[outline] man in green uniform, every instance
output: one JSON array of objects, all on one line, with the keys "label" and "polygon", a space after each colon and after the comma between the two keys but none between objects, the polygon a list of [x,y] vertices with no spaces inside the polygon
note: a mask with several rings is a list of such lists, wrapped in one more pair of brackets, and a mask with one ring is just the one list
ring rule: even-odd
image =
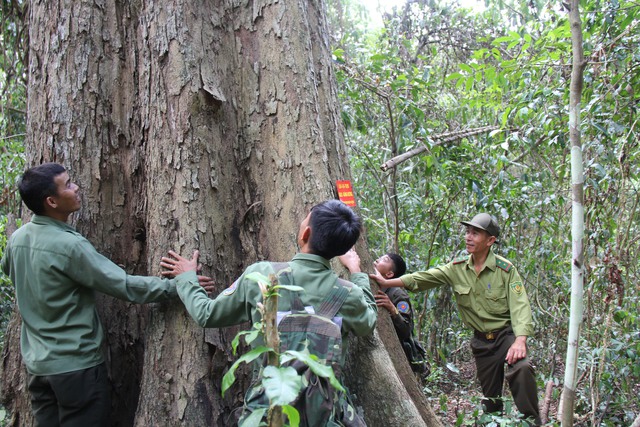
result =
[{"label": "man in green uniform", "polygon": [[[176,296],[175,280],[157,277],[129,276],[121,268],[97,252],[93,246],[67,222],[69,216],[80,208],[79,187],[71,181],[65,167],[54,163],[46,163],[25,171],[19,184],[19,192],[24,203],[35,214],[29,222],[13,233],[4,252],[1,263],[2,271],[9,276],[15,287],[18,308],[22,318],[21,337],[21,353],[28,372],[28,385],[36,426],[108,426],[110,409],[109,386],[102,348],[104,341],[104,332],[96,309],[95,290],[131,302],[141,303],[164,300]],[[185,270],[195,270],[197,265],[197,253],[185,264]]]},{"label": "man in green uniform", "polygon": [[[410,298],[405,289],[401,287],[382,287],[375,296],[377,306],[388,311],[394,326],[396,333],[413,371],[420,377],[427,375],[428,366],[425,359],[426,352],[414,336],[414,324],[412,308]],[[400,277],[406,273],[406,263],[400,255],[395,253],[387,253],[377,259],[374,263],[374,269],[383,277],[389,279]]]},{"label": "man in green uniform", "polygon": [[516,405],[522,414],[540,424],[536,381],[533,368],[527,356],[526,338],[534,333],[530,304],[522,281],[514,266],[506,259],[494,254],[492,247],[499,235],[499,228],[495,219],[488,214],[482,212],[469,221],[462,222],[466,227],[465,242],[468,255],[457,258],[446,265],[388,280],[378,273],[370,276],[382,286],[391,287],[404,287],[412,291],[421,291],[444,285],[451,287],[456,297],[461,319],[475,331],[470,345],[476,362],[478,376],[485,398],[483,402],[488,413],[502,411],[502,388],[505,375],[504,363],[507,363],[506,376]]},{"label": "man in green uniform", "polygon": [[[337,275],[333,272],[329,260],[340,255],[340,260],[351,273],[350,280],[352,284],[348,295],[337,314],[341,319],[343,342],[350,333],[360,336],[369,335],[374,331],[377,318],[377,308],[370,287],[368,275],[360,271],[360,259],[354,250],[350,250],[359,238],[361,226],[360,218],[345,204],[334,199],[315,205],[300,225],[297,238],[299,251],[289,263],[294,284],[305,289],[299,294],[304,307],[313,307],[317,313],[319,306],[329,294],[336,283]],[[262,302],[262,293],[257,283],[246,276],[256,272],[268,276],[275,272],[272,262],[262,261],[249,266],[235,282],[215,299],[210,299],[207,294],[199,285],[195,273],[183,274],[182,264],[187,260],[170,251],[169,256],[162,259],[161,265],[167,269],[163,274],[170,276],[178,275],[178,293],[192,318],[202,327],[219,327],[235,325],[249,321],[253,324],[262,320],[257,306]],[[291,310],[289,299],[282,296],[279,300],[278,312]],[[345,361],[346,347],[344,343],[341,364]],[[337,413],[337,418],[347,415]]]}]

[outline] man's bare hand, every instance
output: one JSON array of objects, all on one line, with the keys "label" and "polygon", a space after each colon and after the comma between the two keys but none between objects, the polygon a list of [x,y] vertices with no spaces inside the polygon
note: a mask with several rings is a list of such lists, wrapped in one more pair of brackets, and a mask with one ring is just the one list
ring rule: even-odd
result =
[{"label": "man's bare hand", "polygon": [[200,286],[204,288],[205,290],[209,295],[214,291],[215,287],[215,283],[213,279],[207,276],[199,275],[197,277],[199,281]]},{"label": "man's bare hand", "polygon": [[519,360],[525,358],[527,354],[526,342],[527,336],[517,336],[515,341],[509,349],[506,356],[506,360],[509,365],[513,365]]},{"label": "man's bare hand", "polygon": [[167,269],[160,274],[169,277],[175,277],[187,271],[197,271],[199,266],[198,263],[199,251],[194,251],[192,259],[188,259],[181,256],[174,251],[170,250],[168,253],[169,257],[162,257],[161,259],[160,266]]},{"label": "man's bare hand", "polygon": [[359,255],[357,253],[354,248],[352,248],[343,255],[339,256],[340,262],[351,272],[349,273],[354,273],[361,272]]},{"label": "man's bare hand", "polygon": [[392,315],[396,313],[396,309],[394,305],[390,299],[387,295],[387,294],[381,291],[378,291],[375,296],[376,304],[379,307],[385,308]]},{"label": "man's bare hand", "polygon": [[370,273],[369,276],[371,280],[375,281],[378,285],[383,286],[385,286],[386,279],[383,276],[377,269],[374,269],[375,273]]}]

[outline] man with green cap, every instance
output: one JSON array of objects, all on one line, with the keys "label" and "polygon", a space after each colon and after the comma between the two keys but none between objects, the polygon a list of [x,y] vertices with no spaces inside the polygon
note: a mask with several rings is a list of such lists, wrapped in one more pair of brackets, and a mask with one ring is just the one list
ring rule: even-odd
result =
[{"label": "man with green cap", "polygon": [[532,419],[536,425],[540,425],[537,389],[533,367],[527,357],[526,338],[534,333],[530,304],[521,278],[513,265],[506,259],[494,253],[492,247],[499,236],[500,231],[496,219],[486,213],[480,213],[471,220],[460,222],[466,226],[465,241],[468,255],[458,257],[446,265],[392,279],[386,279],[378,273],[370,275],[381,287],[404,287],[411,291],[422,291],[445,285],[451,287],[456,297],[461,319],[474,330],[471,347],[476,363],[477,373],[485,398],[483,402],[487,412],[502,412],[502,391],[506,365],[506,375],[516,406],[524,416]]}]

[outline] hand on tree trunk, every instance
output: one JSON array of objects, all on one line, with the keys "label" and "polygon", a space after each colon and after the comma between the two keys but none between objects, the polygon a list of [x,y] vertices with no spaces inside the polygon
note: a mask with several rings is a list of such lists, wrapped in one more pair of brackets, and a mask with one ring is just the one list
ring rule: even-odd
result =
[{"label": "hand on tree trunk", "polygon": [[388,296],[382,291],[378,291],[376,295],[374,296],[376,301],[376,306],[384,308],[392,315],[398,315],[396,308]]}]

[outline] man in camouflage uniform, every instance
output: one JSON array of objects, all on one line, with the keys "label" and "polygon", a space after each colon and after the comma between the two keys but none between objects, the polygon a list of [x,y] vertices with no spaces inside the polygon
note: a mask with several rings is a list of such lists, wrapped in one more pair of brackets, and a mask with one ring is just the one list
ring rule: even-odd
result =
[{"label": "man in camouflage uniform", "polygon": [[[420,379],[428,375],[428,366],[425,358],[426,352],[414,336],[414,324],[413,313],[410,298],[405,289],[401,287],[394,287],[388,288],[382,287],[375,296],[377,306],[388,311],[394,326],[397,335],[412,369]],[[406,263],[402,257],[395,253],[387,253],[377,259],[374,263],[375,270],[386,279],[400,277],[406,273]]]},{"label": "man in camouflage uniform", "polygon": [[470,221],[461,222],[466,226],[465,242],[468,255],[458,257],[446,265],[388,280],[378,273],[370,276],[384,287],[404,287],[411,291],[421,291],[444,285],[451,287],[456,297],[461,319],[475,331],[470,345],[476,362],[478,376],[485,398],[483,402],[487,412],[498,412],[502,410],[502,388],[505,375],[505,362],[507,363],[506,376],[516,405],[522,414],[533,419],[536,425],[540,425],[537,389],[533,368],[527,356],[526,338],[534,333],[530,304],[522,281],[514,266],[506,259],[494,254],[492,247],[499,235],[499,228],[495,219],[487,213],[480,213]]},{"label": "man in camouflage uniform", "polygon": [[[360,260],[355,250],[350,250],[359,238],[361,227],[360,218],[345,204],[336,200],[329,200],[314,206],[300,225],[297,238],[299,251],[289,263],[294,284],[305,289],[300,295],[303,305],[314,307],[317,313],[319,306],[329,294],[336,283],[337,276],[331,268],[330,259],[339,256],[342,264],[351,272],[349,293],[336,316],[341,317],[343,344],[343,351],[340,365],[345,363],[347,334],[351,333],[361,337],[373,333],[377,319],[377,308],[370,287],[368,275],[360,271]],[[193,319],[202,327],[219,327],[235,325],[249,321],[252,325],[262,320],[257,305],[262,303],[262,294],[258,284],[247,276],[256,272],[268,276],[274,273],[274,264],[266,261],[256,263],[248,267],[241,276],[215,299],[210,299],[205,290],[201,288],[195,273],[183,274],[183,267],[189,261],[170,251],[171,257],[164,257],[161,266],[168,268],[163,274],[177,277],[178,294]],[[338,407],[336,416],[344,425],[352,425],[354,420],[344,419],[355,415],[342,413]],[[278,312],[291,310],[289,298],[279,298]]]}]

